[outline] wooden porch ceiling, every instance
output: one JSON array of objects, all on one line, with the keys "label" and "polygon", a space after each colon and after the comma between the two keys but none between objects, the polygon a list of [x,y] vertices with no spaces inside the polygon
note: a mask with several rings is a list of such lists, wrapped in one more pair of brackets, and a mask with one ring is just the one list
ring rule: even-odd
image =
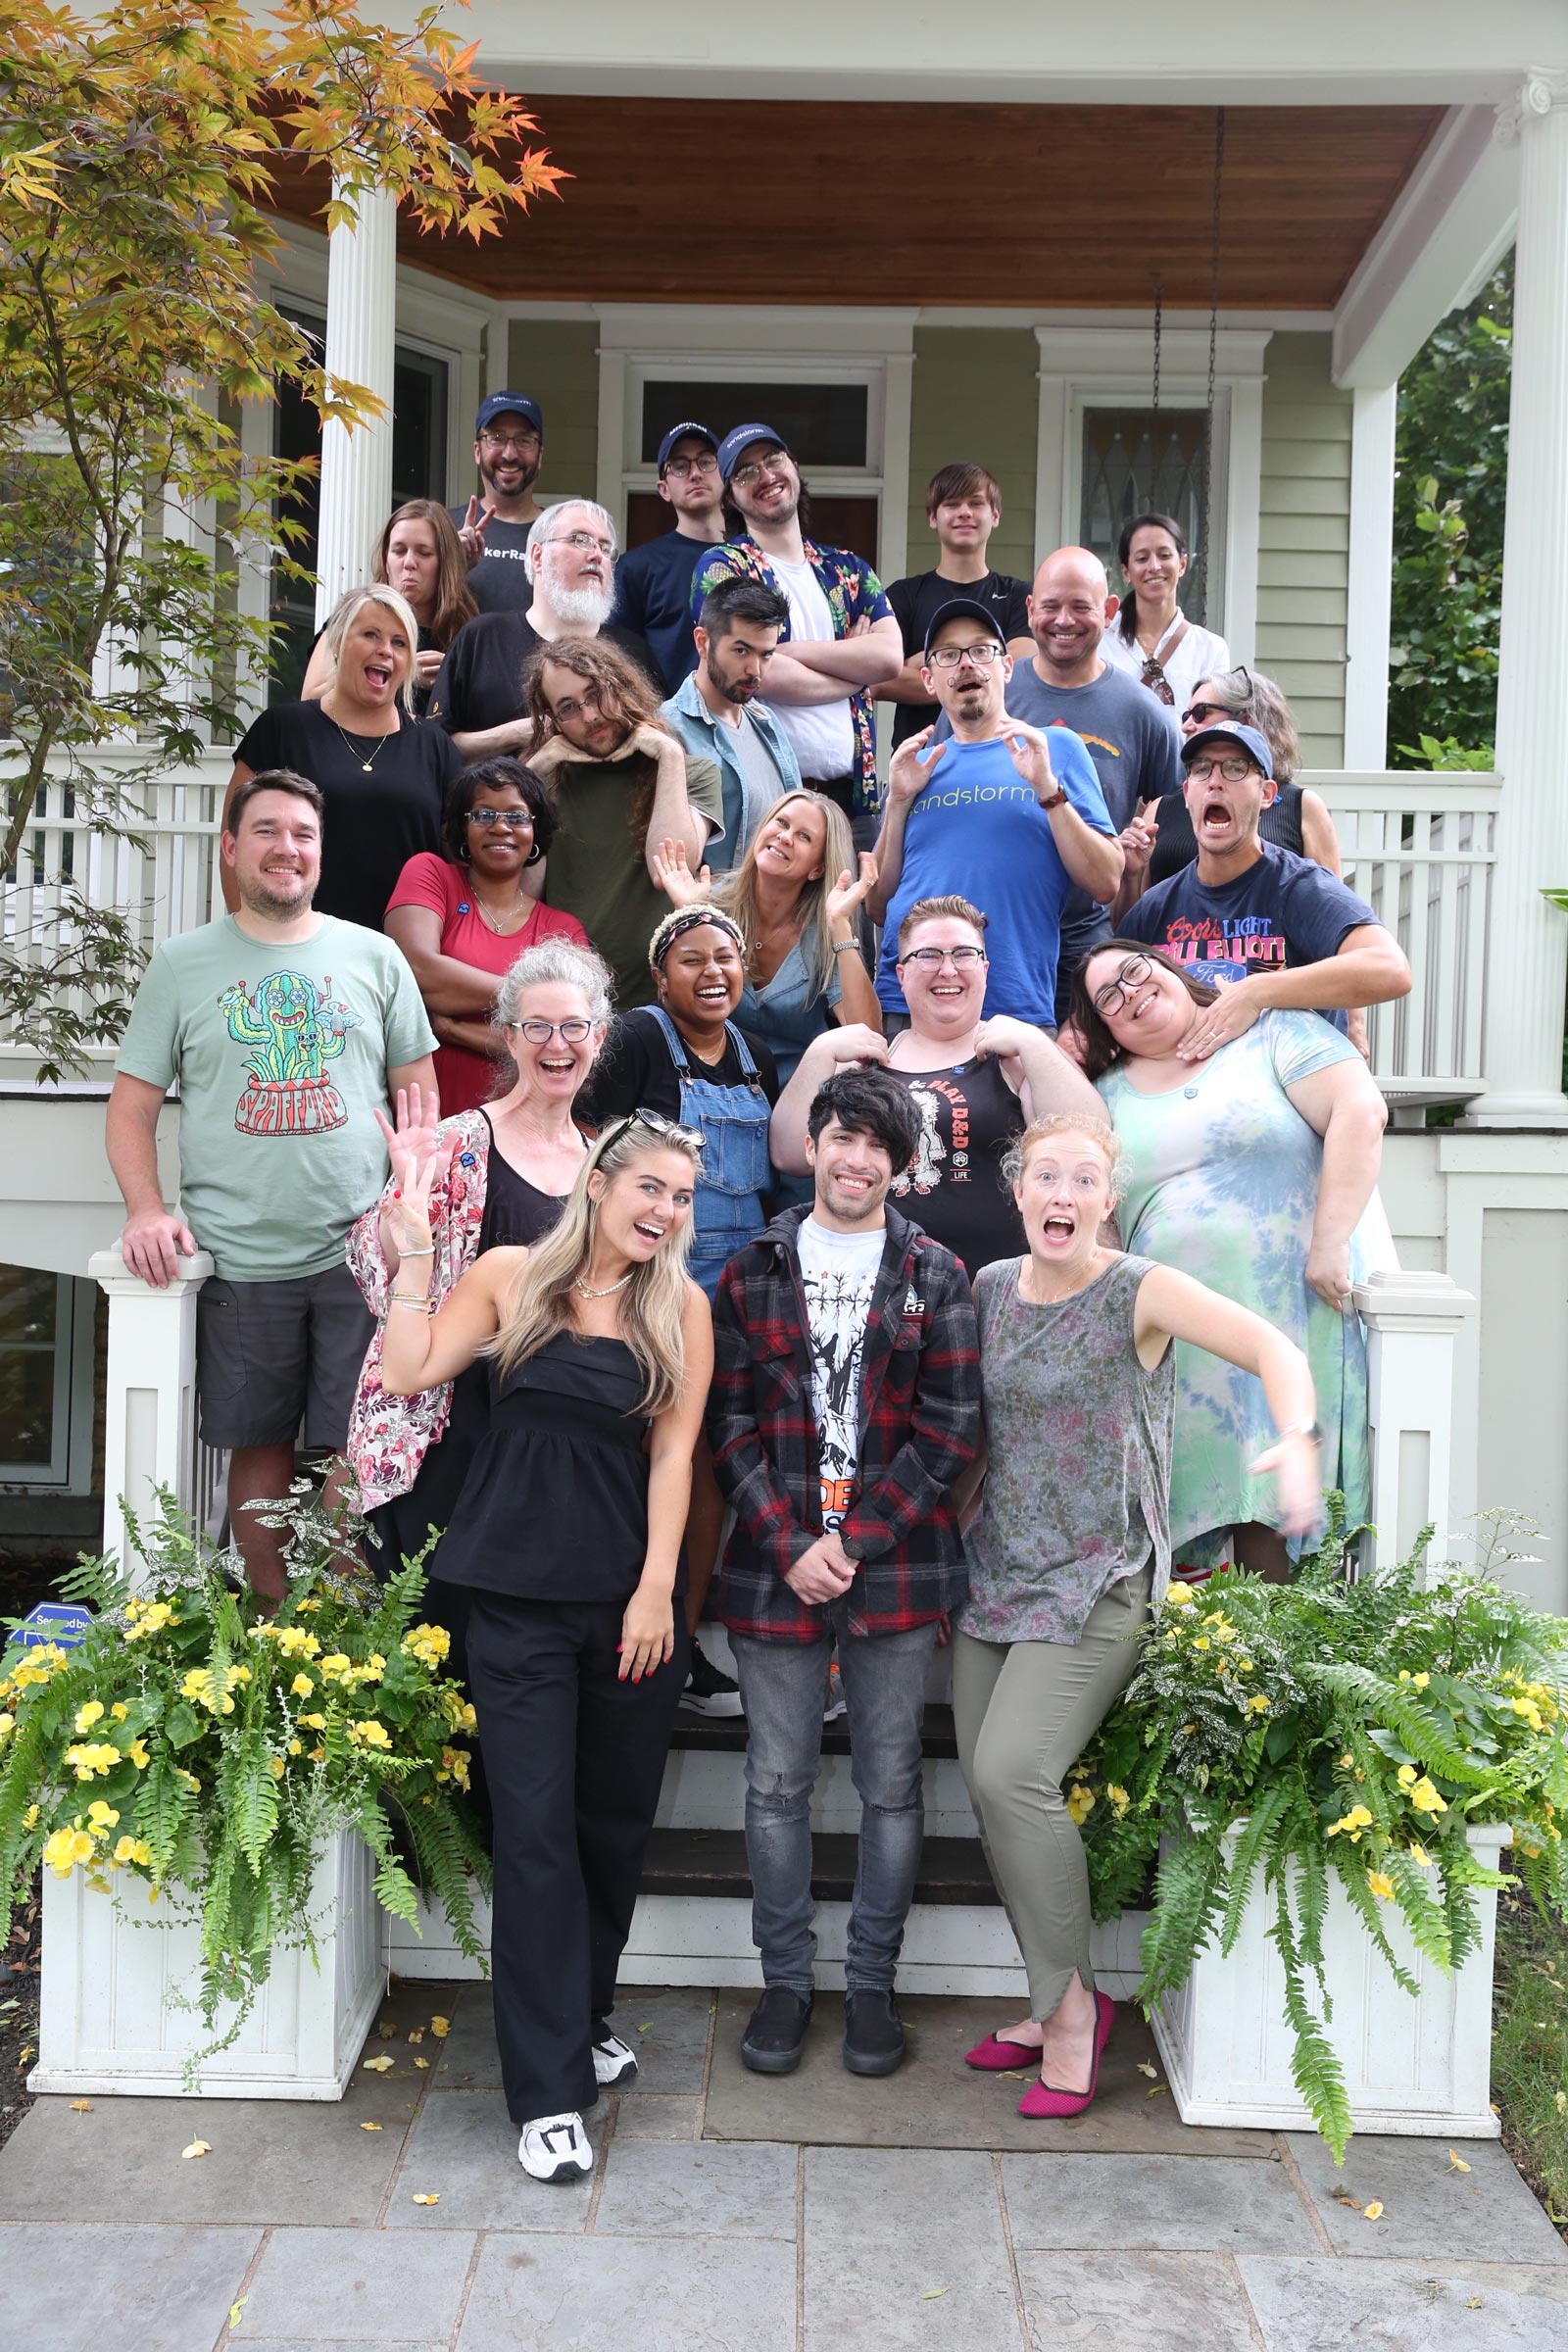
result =
[{"label": "wooden porch ceiling", "polygon": [[[574,179],[494,240],[427,237],[401,223],[400,257],[500,300],[619,302],[1148,309],[1157,271],[1170,308],[1208,308],[1213,113],[1195,107],[772,103],[549,96],[536,102],[544,141]],[[1444,112],[1432,107],[1232,110],[1227,113],[1220,298],[1226,310],[1331,311]],[[278,211],[314,224],[324,197],[321,174],[291,170],[278,186]]]}]

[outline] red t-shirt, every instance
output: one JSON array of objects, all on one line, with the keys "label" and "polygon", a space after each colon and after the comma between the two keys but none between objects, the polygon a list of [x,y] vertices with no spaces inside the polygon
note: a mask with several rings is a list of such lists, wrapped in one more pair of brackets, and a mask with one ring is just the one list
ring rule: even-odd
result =
[{"label": "red t-shirt", "polygon": [[[440,953],[482,971],[503,975],[524,950],[551,937],[563,937],[585,947],[590,944],[580,923],[570,914],[538,903],[520,930],[504,935],[493,932],[473,905],[466,868],[432,852],[416,854],[404,864],[386,910],[405,906],[428,908],[441,918]],[[477,1107],[490,1097],[496,1077],[496,1062],[466,1048],[438,1045],[434,1059],[443,1117]]]}]

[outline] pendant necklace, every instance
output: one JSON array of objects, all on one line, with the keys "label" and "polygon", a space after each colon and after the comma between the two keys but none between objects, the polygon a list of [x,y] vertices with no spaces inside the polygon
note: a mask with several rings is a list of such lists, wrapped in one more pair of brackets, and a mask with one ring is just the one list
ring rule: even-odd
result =
[{"label": "pendant necklace", "polygon": [[632,1268],[616,1282],[603,1288],[591,1288],[583,1275],[574,1278],[575,1287],[586,1299],[601,1299],[613,1295],[623,1289],[632,1279],[636,1269]]},{"label": "pendant necklace", "polygon": [[525,919],[531,911],[534,903],[528,900],[519,892],[516,904],[508,915],[500,918],[493,916],[478,898],[476,893],[470,893],[471,903],[483,923],[494,933],[501,936],[509,935],[509,926],[515,924],[520,916]]},{"label": "pendant necklace", "polygon": [[[352,757],[359,758],[366,738],[360,738],[359,748],[337,721],[332,717],[331,722]],[[383,736],[376,740],[376,749],[368,760],[362,760],[362,772],[370,773],[380,750],[392,736]]]}]

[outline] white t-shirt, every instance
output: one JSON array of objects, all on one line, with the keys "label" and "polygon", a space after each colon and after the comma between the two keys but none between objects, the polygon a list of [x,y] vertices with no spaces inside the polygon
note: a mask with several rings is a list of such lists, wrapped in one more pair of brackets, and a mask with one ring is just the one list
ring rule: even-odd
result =
[{"label": "white t-shirt", "polygon": [[[1175,699],[1173,709],[1178,722],[1197,686],[1203,680],[1222,674],[1232,668],[1231,657],[1224,638],[1191,622],[1175,650],[1160,661]],[[1102,659],[1140,682],[1146,657],[1136,638],[1130,643],[1122,639],[1118,625],[1114,624],[1103,635],[1100,649]]]},{"label": "white t-shirt", "polygon": [[799,1228],[798,1244],[812,1357],[813,1406],[818,1435],[823,1529],[836,1528],[848,1511],[858,1465],[859,1436],[858,1399],[863,1340],[885,1243],[885,1227],[862,1234],[842,1234],[828,1230],[808,1216]]},{"label": "white t-shirt", "polygon": [[[858,757],[851,707],[851,694],[848,689],[843,700],[814,706],[768,705],[795,752],[803,777],[832,780],[855,774]],[[791,635],[797,639],[819,642],[832,640],[835,634],[827,597],[809,563],[794,564],[768,559],[791,607]]]}]

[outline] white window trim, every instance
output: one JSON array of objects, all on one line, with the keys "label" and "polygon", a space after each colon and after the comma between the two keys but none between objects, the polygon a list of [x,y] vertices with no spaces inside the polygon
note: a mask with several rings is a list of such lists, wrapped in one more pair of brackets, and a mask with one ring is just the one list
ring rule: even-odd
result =
[{"label": "white window trim", "polygon": [[[1040,354],[1035,531],[1037,560],[1055,546],[1075,542],[1079,529],[1083,411],[1090,406],[1148,406],[1152,333],[1149,328],[1035,325]],[[1272,331],[1221,328],[1215,344],[1215,453],[1223,517],[1221,613],[1214,622],[1237,662],[1251,662],[1255,649],[1261,485],[1262,397],[1265,350]],[[1162,337],[1161,401],[1172,408],[1201,408],[1207,400],[1207,327],[1167,327]]]}]

